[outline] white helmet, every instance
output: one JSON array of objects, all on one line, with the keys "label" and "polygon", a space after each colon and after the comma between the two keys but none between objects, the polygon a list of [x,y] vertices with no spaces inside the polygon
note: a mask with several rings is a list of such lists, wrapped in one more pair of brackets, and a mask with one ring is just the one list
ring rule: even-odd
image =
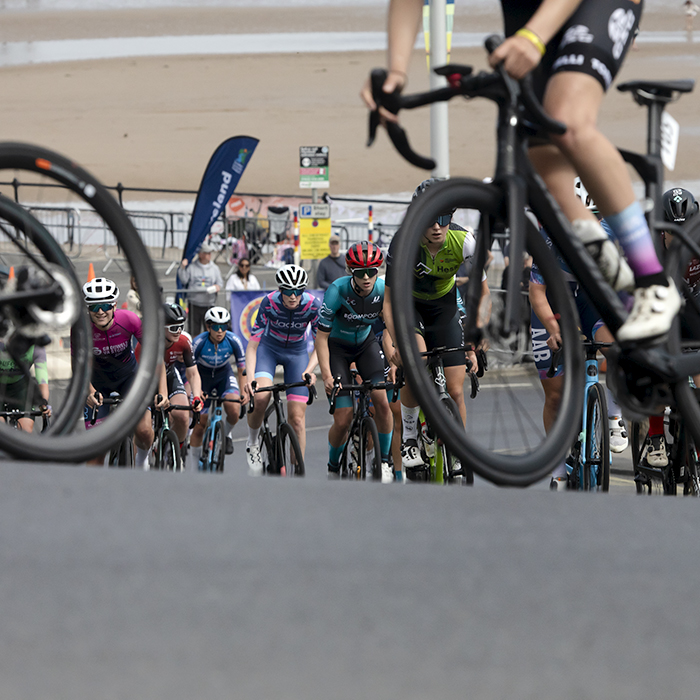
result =
[{"label": "white helmet", "polygon": [[92,280],[83,285],[83,293],[85,302],[89,304],[103,302],[108,303],[112,303],[116,302],[119,296],[119,290],[116,284],[111,280],[99,277]]},{"label": "white helmet", "polygon": [[575,193],[583,203],[585,207],[595,213],[598,213],[598,208],[590,195],[579,177],[576,177],[574,181],[574,189]]},{"label": "white helmet", "polygon": [[276,282],[281,289],[296,290],[304,290],[308,285],[308,274],[302,267],[292,264],[288,264],[281,267],[276,274]]},{"label": "white helmet", "polygon": [[220,324],[228,324],[231,319],[230,313],[225,307],[215,306],[207,310],[204,317],[205,323]]}]

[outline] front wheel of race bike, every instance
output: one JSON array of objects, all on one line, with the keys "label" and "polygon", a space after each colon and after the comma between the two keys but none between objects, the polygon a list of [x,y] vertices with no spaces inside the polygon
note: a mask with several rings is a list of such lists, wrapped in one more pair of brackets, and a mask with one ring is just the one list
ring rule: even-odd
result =
[{"label": "front wheel of race bike", "polygon": [[179,441],[176,434],[171,428],[162,433],[159,443],[159,462],[161,470],[172,471],[182,471],[182,463],[180,451]]},{"label": "front wheel of race bike", "polygon": [[260,446],[261,452],[261,456],[264,472],[271,475],[278,474],[279,472],[275,447],[275,442],[266,424],[261,430]]},{"label": "front wheel of race bike", "polygon": [[[0,142],[0,188],[12,194],[34,218],[38,220],[70,257],[88,259],[98,255],[102,258],[111,250],[127,277],[134,277],[141,297],[142,329],[140,362],[129,391],[122,402],[102,423],[87,431],[74,425],[88,393],[82,385],[83,372],[91,372],[92,346],[90,332],[76,331],[76,318],[83,329],[90,328],[79,284],[68,274],[62,274],[54,267],[35,276],[31,268],[23,300],[17,297],[17,284],[25,282],[17,274],[31,253],[39,247],[36,237],[30,239],[32,246],[20,247],[8,227],[0,231],[4,264],[15,272],[14,279],[9,273],[4,284],[0,275],[0,322],[5,328],[5,337],[14,332],[38,338],[42,333],[52,341],[46,346],[51,402],[55,395],[59,400],[52,428],[41,436],[0,429],[0,448],[21,459],[69,462],[82,462],[104,451],[104,446],[122,438],[133,430],[155,392],[157,380],[156,365],[162,357],[163,337],[163,316],[160,291],[148,252],[125,212],[98,180],[68,159],[49,150],[28,144]],[[71,293],[77,296],[78,311],[86,316],[81,321],[77,314],[67,320],[57,313],[57,303]],[[64,262],[58,261],[60,270],[67,270]],[[30,266],[37,267],[36,255]],[[93,260],[99,266],[100,258]]]},{"label": "front wheel of race bike", "polygon": [[362,419],[361,428],[360,451],[360,478],[364,479],[369,478],[376,481],[381,480],[381,468],[382,462],[378,431],[376,424],[373,418],[367,416]]},{"label": "front wheel of race bike", "polygon": [[[543,393],[536,362],[552,356],[544,340],[536,338],[532,349],[524,353],[520,335],[525,334],[529,348],[529,315],[526,290],[521,293],[522,326],[504,335],[503,303],[491,282],[493,307],[490,316],[484,312],[483,342],[487,349],[489,370],[480,381],[481,389],[476,399],[470,403],[465,427],[461,428],[447,417],[431,377],[426,373],[415,337],[416,313],[412,304],[394,305],[394,322],[405,372],[431,424],[465,467],[500,485],[525,486],[545,477],[564,457],[580,426],[583,401],[584,362],[571,292],[555,256],[533,224],[527,223],[525,247],[528,257],[515,265],[536,264],[546,286],[552,311],[559,324],[562,342],[561,402],[557,417],[546,434],[542,422]],[[453,222],[475,229],[476,251],[470,276],[480,280],[485,260],[495,234],[507,241],[509,233],[504,227],[503,214],[506,209],[503,191],[496,185],[461,178],[434,184],[410,206],[399,234],[402,238],[393,262],[393,270],[416,270],[421,236],[443,212],[454,210]],[[419,269],[417,275],[397,274],[391,280],[392,299],[412,299],[414,281],[421,279]],[[496,262],[488,270],[492,275]],[[467,309],[472,300],[467,296]]]},{"label": "front wheel of race bike", "polygon": [[304,476],[305,472],[305,468],[304,461],[298,438],[292,426],[285,422],[279,425],[278,435],[279,445],[278,450],[279,458],[280,474],[284,476]]},{"label": "front wheel of race bike", "polygon": [[212,434],[211,451],[210,460],[212,471],[220,472],[224,472],[225,446],[225,437],[222,419],[215,422]]},{"label": "front wheel of race bike", "polygon": [[610,435],[608,425],[607,400],[603,386],[597,383],[589,389],[587,403],[585,451],[586,457],[586,464],[584,470],[584,488],[605,491],[609,491],[610,471]]}]

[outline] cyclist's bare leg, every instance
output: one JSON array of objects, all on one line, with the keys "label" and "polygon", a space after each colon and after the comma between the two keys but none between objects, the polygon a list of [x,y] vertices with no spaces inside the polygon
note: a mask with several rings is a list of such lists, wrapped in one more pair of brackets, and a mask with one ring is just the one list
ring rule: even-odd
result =
[{"label": "cyclist's bare leg", "polygon": [[[247,422],[250,429],[259,430],[262,425],[265,411],[269,403],[271,396],[270,392],[262,392],[254,395],[254,410],[247,413]],[[256,384],[260,388],[272,385],[272,380],[267,377],[260,376],[255,378]]]},{"label": "cyclist's bare leg", "polygon": [[331,446],[336,448],[340,447],[346,442],[348,431],[352,422],[353,412],[352,407],[336,407],[333,417],[333,423],[329,430],[328,439]]},{"label": "cyclist's bare leg", "polygon": [[563,384],[563,376],[545,378],[540,380],[545,394],[545,401],[543,409],[543,421],[545,432],[549,433],[549,430],[554,423],[558,414],[561,399]]},{"label": "cyclist's bare leg", "polygon": [[[400,401],[402,405],[408,408],[413,408],[418,407],[419,403],[417,399],[414,396],[408,383],[407,383],[401,388]],[[425,352],[427,349],[423,336],[419,334],[416,334],[416,339],[418,346],[420,352]]]},{"label": "cyclist's bare leg", "polygon": [[459,365],[457,366],[450,366],[444,368],[447,392],[456,403],[460,413],[462,424],[466,424],[466,408],[464,398],[464,381],[466,373],[466,365]]},{"label": "cyclist's bare leg", "polygon": [[[224,405],[224,411],[226,419],[226,423],[228,424],[226,432],[228,434],[230,428],[234,427],[239,420],[240,410],[240,404],[227,402]],[[228,399],[238,399],[239,395],[235,393],[224,394],[224,397]]]},{"label": "cyclist's bare leg", "polygon": [[134,442],[137,448],[144,450],[148,450],[153,443],[154,435],[152,424],[151,412],[148,409],[141,418],[134,431]]},{"label": "cyclist's bare leg", "polygon": [[290,401],[289,398],[287,403],[288,415],[288,422],[294,430],[297,436],[303,457],[305,454],[306,438],[305,425],[305,419],[307,406],[305,401]]},{"label": "cyclist's bare leg", "polygon": [[389,407],[389,402],[385,389],[377,390],[371,392],[371,397],[374,409],[374,418],[379,433],[389,434],[393,428],[393,416]]},{"label": "cyclist's bare leg", "polygon": [[33,433],[35,421],[27,417],[19,418],[18,422],[19,428],[23,431],[29,433]]},{"label": "cyclist's bare leg", "polygon": [[[183,443],[186,438],[189,425],[189,412],[176,410],[170,413],[170,419],[172,428],[175,432],[180,443]],[[170,399],[170,404],[176,406],[189,406],[186,394],[174,394]]]}]

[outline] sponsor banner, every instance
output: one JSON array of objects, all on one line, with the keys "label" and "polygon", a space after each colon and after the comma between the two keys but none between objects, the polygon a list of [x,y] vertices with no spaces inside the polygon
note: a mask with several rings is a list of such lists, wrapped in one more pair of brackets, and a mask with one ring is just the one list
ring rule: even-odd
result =
[{"label": "sponsor banner", "polygon": [[[230,304],[231,320],[231,329],[241,340],[245,349],[252,333],[261,299],[272,291],[270,290],[265,291],[237,291],[231,292]],[[306,291],[323,302],[324,291],[319,289],[307,289]],[[307,329],[307,350],[310,354],[313,350],[313,339]]]},{"label": "sponsor banner", "polygon": [[258,139],[246,136],[236,136],[226,140],[215,150],[205,170],[198,192],[183,253],[183,259],[192,260],[202,242],[209,233],[212,227],[224,210],[241,177],[258,143]]}]

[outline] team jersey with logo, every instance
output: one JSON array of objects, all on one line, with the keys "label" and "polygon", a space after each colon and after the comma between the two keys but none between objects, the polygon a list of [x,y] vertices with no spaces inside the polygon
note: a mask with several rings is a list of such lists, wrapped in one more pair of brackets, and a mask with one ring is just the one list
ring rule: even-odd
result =
[{"label": "team jersey with logo", "polygon": [[367,297],[361,297],[354,289],[351,276],[346,276],[334,281],[325,292],[320,314],[319,329],[330,333],[330,337],[351,345],[359,345],[367,338],[372,331],[372,326],[382,311],[384,295],[384,280],[377,278],[372,292]]},{"label": "team jersey with logo", "polygon": [[[418,262],[414,269],[414,297],[424,300],[433,300],[441,298],[450,292],[455,285],[455,276],[463,262],[470,261],[474,254],[476,241],[473,233],[452,222],[446,234],[446,240],[435,256],[431,255],[425,244],[421,242]],[[393,263],[394,252],[396,243],[401,237],[400,232],[392,239],[387,256],[387,286],[391,287],[394,272]],[[481,279],[486,279],[485,273]]]},{"label": "team jersey with logo", "polygon": [[229,360],[233,357],[240,369],[245,369],[245,352],[239,338],[232,331],[227,331],[225,336],[219,344],[215,344],[210,338],[210,333],[206,331],[196,336],[193,342],[193,353],[195,361],[198,365],[212,369],[217,369],[229,364]]},{"label": "team jersey with logo", "polygon": [[[48,384],[48,374],[46,352],[45,348],[35,345],[31,345],[25,353],[20,356],[21,362],[27,367],[34,365],[34,375],[38,384]],[[26,378],[23,370],[5,349],[5,344],[0,341],[0,384],[13,384]]]},{"label": "team jersey with logo", "polygon": [[281,292],[276,291],[264,296],[260,303],[251,336],[251,340],[281,348],[297,349],[305,346],[305,332],[309,325],[314,338],[318,327],[321,305],[320,301],[309,293],[303,293],[299,306],[294,309],[289,309],[284,306]]}]

